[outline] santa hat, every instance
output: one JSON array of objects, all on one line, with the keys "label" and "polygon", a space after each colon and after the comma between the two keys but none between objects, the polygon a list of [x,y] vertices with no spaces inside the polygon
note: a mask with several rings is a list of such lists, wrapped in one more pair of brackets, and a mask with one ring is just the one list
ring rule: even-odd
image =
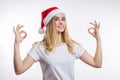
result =
[{"label": "santa hat", "polygon": [[41,34],[44,33],[44,27],[47,26],[47,25],[49,22],[53,17],[54,16],[60,13],[64,13],[57,7],[53,7],[49,8],[45,10],[41,13],[42,18],[41,22],[41,26],[39,30],[40,35]]}]

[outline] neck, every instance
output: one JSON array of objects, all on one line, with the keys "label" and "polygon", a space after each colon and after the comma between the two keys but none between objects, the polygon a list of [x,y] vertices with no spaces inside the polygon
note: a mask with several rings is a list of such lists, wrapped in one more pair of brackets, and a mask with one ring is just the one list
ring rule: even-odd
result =
[{"label": "neck", "polygon": [[62,40],[61,33],[57,33],[57,35],[55,36],[57,36],[55,40],[55,45],[58,46],[62,43]]}]

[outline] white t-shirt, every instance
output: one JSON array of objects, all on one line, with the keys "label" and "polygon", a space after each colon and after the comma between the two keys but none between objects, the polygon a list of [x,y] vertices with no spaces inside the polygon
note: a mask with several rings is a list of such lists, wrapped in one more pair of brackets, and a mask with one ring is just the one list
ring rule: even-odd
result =
[{"label": "white t-shirt", "polygon": [[74,48],[75,54],[73,54],[69,53],[67,46],[64,42],[63,44],[62,44],[53,50],[49,55],[47,54],[45,54],[45,49],[43,45],[39,45],[32,48],[31,49],[28,54],[29,55],[37,62],[38,61],[40,62],[43,74],[43,80],[74,80],[74,60],[80,57],[84,51],[84,48],[83,48],[79,45],[75,43],[74,44]]}]

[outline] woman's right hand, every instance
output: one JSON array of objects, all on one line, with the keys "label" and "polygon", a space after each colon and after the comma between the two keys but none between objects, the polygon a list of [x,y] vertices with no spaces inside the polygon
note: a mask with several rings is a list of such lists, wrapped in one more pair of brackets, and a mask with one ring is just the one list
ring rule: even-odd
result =
[{"label": "woman's right hand", "polygon": [[24,30],[22,30],[20,29],[24,26],[19,24],[18,24],[16,28],[16,30],[13,26],[13,31],[15,35],[15,43],[19,44],[20,43],[26,38],[27,34]]}]

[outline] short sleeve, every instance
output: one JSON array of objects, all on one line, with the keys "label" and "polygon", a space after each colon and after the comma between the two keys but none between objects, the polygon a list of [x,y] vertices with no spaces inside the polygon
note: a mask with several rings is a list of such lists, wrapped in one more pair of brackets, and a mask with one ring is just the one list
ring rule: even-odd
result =
[{"label": "short sleeve", "polygon": [[77,59],[82,55],[85,50],[80,44],[75,43],[74,46],[75,56]]},{"label": "short sleeve", "polygon": [[40,59],[38,49],[37,47],[32,47],[28,53],[28,55],[32,57],[35,61],[36,62]]}]

